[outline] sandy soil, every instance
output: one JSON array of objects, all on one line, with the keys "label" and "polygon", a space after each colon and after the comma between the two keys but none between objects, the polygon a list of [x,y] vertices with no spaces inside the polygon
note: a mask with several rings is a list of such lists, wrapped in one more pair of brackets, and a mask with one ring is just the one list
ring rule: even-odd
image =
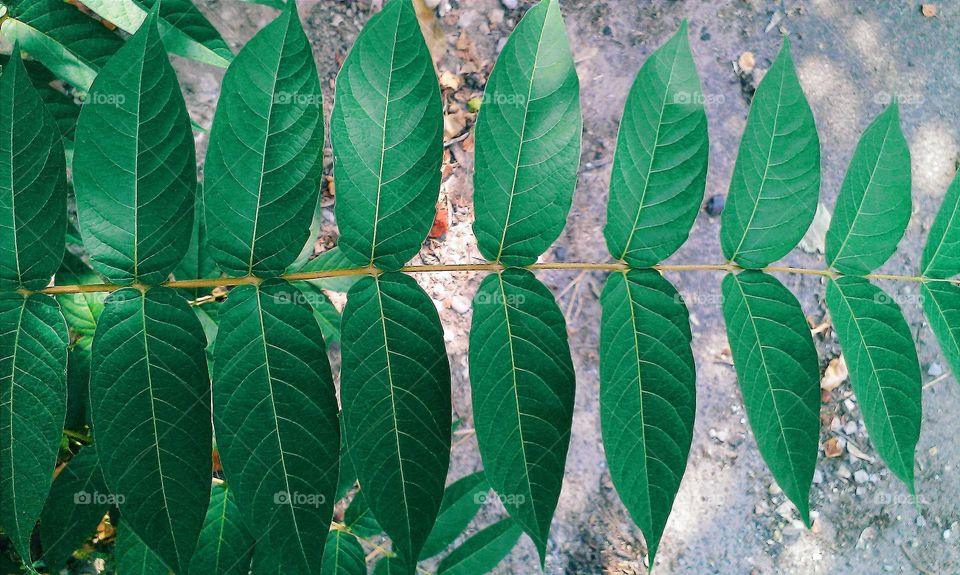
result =
[{"label": "sandy soil", "polygon": [[[936,17],[923,17],[918,1],[605,0],[566,0],[563,7],[580,74],[585,125],[580,180],[565,232],[544,261],[606,261],[609,257],[602,239],[608,179],[618,121],[633,75],[650,53],[687,18],[705,95],[712,144],[706,198],[726,192],[752,89],[778,52],[781,34],[789,34],[802,82],[814,112],[822,144],[822,200],[829,213],[859,134],[895,91],[901,99],[903,126],[912,150],[914,214],[899,253],[884,268],[907,274],[917,267],[926,232],[955,169],[960,148],[960,44],[960,4],[938,1]],[[762,462],[747,424],[727,346],[719,303],[719,274],[691,273],[669,276],[690,302],[698,373],[698,409],[695,436],[686,475],[657,558],[657,572],[699,574],[960,573],[960,443],[954,440],[960,405],[960,388],[951,374],[925,389],[923,434],[917,452],[919,507],[875,457],[847,381],[824,398],[822,440],[837,439],[849,446],[836,458],[821,457],[811,499],[818,516],[813,531],[804,530]],[[565,309],[578,380],[577,406],[564,486],[553,527],[546,569],[548,573],[644,573],[645,544],[612,488],[604,459],[598,422],[598,295],[605,279],[603,273],[540,273]],[[463,78],[465,93],[480,92],[499,45],[531,3],[523,0],[511,11],[498,0],[441,0],[432,25],[440,68]],[[379,0],[300,0],[301,15],[314,46],[329,110],[338,65]],[[465,419],[462,429],[472,428],[466,350],[471,314],[460,312],[481,279],[477,273],[418,276],[441,309],[453,375],[455,413]],[[441,194],[450,211],[450,228],[442,238],[426,242],[419,261],[466,262],[480,259],[471,231],[472,157],[467,141],[450,146],[452,169]],[[236,49],[276,12],[234,0],[200,0],[201,7]],[[889,284],[914,330],[926,381],[948,368],[920,312],[915,285]],[[204,126],[211,122],[222,71],[178,61],[192,115]],[[719,219],[701,212],[687,245],[670,261],[720,263]],[[784,276],[780,279],[797,294],[813,325],[827,321],[822,286],[817,279]],[[481,466],[473,436],[462,432],[454,448],[451,481]],[[498,573],[536,573],[533,545],[523,539]],[[829,328],[816,337],[823,367],[840,352]],[[320,247],[336,241],[331,197],[327,197]],[[822,255],[797,249],[785,259],[792,265],[823,266]],[[734,64],[747,50],[755,55],[755,71],[747,75]],[[451,97],[451,116],[468,123],[457,134],[472,125],[472,116],[458,113],[457,97]],[[482,512],[480,524],[492,521],[504,512],[491,506]],[[198,149],[205,151],[207,135],[199,134]]]}]

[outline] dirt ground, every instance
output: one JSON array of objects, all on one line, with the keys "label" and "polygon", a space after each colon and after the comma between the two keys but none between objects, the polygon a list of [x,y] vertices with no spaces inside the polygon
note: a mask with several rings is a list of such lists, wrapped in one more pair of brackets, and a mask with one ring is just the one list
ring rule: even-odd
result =
[{"label": "dirt ground", "polygon": [[[802,83],[813,109],[822,142],[822,201],[829,214],[859,134],[896,92],[901,101],[903,127],[912,151],[914,212],[905,239],[884,270],[908,273],[916,270],[927,230],[956,168],[960,146],[960,2],[939,1],[934,16],[925,16],[916,1],[566,0],[562,5],[577,62],[585,127],[580,178],[566,230],[544,261],[606,261],[609,257],[602,239],[609,172],[621,109],[634,75],[649,54],[687,19],[705,97],[711,144],[706,198],[725,195],[753,89],[779,49],[781,34],[789,34]],[[813,530],[805,530],[763,464],[747,424],[729,354],[720,307],[718,273],[670,274],[690,305],[698,374],[698,409],[694,441],[686,474],[657,558],[656,572],[693,574],[960,573],[960,442],[955,441],[960,404],[960,390],[922,317],[914,285],[884,284],[902,306],[915,333],[925,380],[923,429],[917,455],[919,505],[915,507],[905,488],[876,460],[847,381],[824,395],[822,437],[834,458],[821,453],[811,499],[817,517]],[[564,487],[552,529],[546,573],[645,573],[643,540],[612,488],[601,445],[598,409],[598,294],[606,277],[601,273],[541,273],[566,313],[578,380],[576,413]],[[466,98],[480,93],[499,46],[531,3],[525,0],[440,0],[437,8],[423,12],[439,68],[462,80],[461,89],[449,91],[448,137],[466,134],[475,118],[464,112]],[[423,274],[417,278],[440,306],[453,375],[454,410],[463,419],[453,454],[451,480],[480,468],[472,427],[467,366],[468,302],[482,277],[478,274]],[[363,24],[381,0],[299,0],[301,15],[315,50],[329,112],[337,69]],[[428,240],[417,261],[454,263],[480,260],[472,233],[470,139],[449,146],[451,167],[441,191],[451,224],[442,238]],[[277,12],[235,0],[199,0],[198,4],[236,50]],[[211,123],[222,71],[178,60],[192,116],[204,126]],[[702,212],[686,245],[671,262],[720,263],[719,218]],[[783,275],[780,279],[797,294],[813,326],[827,322],[822,286],[816,278]],[[524,538],[497,573],[537,573],[534,546]],[[787,264],[822,267],[822,230],[784,260]],[[335,243],[334,198],[326,194],[319,250]],[[830,329],[822,327],[816,338],[823,368],[840,353]],[[504,512],[489,505],[478,524],[490,523]],[[206,134],[199,134],[198,150],[205,152]]]}]

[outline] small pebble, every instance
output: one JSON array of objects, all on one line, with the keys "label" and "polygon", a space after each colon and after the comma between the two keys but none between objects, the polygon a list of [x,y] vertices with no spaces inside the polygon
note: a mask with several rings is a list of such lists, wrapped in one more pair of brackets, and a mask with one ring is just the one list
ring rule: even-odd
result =
[{"label": "small pebble", "polygon": [[860,469],[855,472],[853,476],[856,483],[866,483],[869,479],[869,475],[864,469]]},{"label": "small pebble", "polygon": [[849,435],[857,434],[858,426],[856,421],[850,421],[845,424],[844,428],[844,432]]},{"label": "small pebble", "polygon": [[822,484],[824,480],[824,476],[822,471],[818,469],[816,469],[814,473],[813,480],[814,484]]},{"label": "small pebble", "polygon": [[437,8],[440,4],[442,0],[424,0],[425,5],[432,10]]},{"label": "small pebble", "polygon": [[932,377],[938,377],[944,373],[944,369],[942,365],[938,362],[934,362],[929,366],[928,371],[928,375]]},{"label": "small pebble", "polygon": [[952,535],[951,530],[948,529],[943,532],[943,538],[944,540],[948,540],[950,539]]},{"label": "small pebble", "polygon": [[709,198],[705,206],[705,210],[708,215],[716,217],[721,214],[725,204],[725,196],[717,194]]},{"label": "small pebble", "polygon": [[502,3],[505,8],[509,10],[513,10],[517,8],[519,3],[518,0],[501,0]]},{"label": "small pebble", "polygon": [[471,307],[471,303],[469,299],[461,295],[455,295],[451,300],[451,306],[453,310],[462,315],[468,313]]},{"label": "small pebble", "polygon": [[837,470],[837,474],[840,478],[845,479],[849,479],[852,475],[851,470],[845,465],[840,465]]}]

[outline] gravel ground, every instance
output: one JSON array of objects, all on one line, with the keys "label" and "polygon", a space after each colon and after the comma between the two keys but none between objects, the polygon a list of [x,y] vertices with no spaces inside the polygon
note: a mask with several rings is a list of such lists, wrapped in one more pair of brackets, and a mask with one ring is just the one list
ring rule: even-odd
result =
[{"label": "gravel ground", "polygon": [[[960,73],[960,2],[936,2],[936,15],[925,16],[915,1],[796,1],[567,0],[563,6],[580,76],[585,126],[580,178],[567,228],[544,261],[604,261],[609,258],[602,240],[608,178],[621,108],[637,68],[686,18],[704,90],[712,146],[706,198],[725,195],[753,89],[778,52],[781,34],[790,35],[800,77],[814,112],[822,144],[822,202],[828,215],[859,134],[896,92],[901,100],[903,127],[912,151],[914,213],[899,252],[883,269],[903,274],[916,270],[925,235],[956,168],[960,146]],[[817,518],[813,530],[802,529],[760,458],[745,419],[719,308],[719,274],[690,273],[669,275],[690,303],[698,374],[697,424],[688,468],[658,555],[656,572],[697,574],[960,573],[960,446],[954,441],[960,394],[954,375],[936,376],[948,369],[920,312],[914,285],[884,284],[902,305],[915,335],[925,378],[923,434],[917,452],[918,505],[875,457],[847,381],[824,395],[821,439],[833,458],[822,451],[811,499]],[[564,487],[551,534],[547,573],[646,573],[644,541],[612,489],[600,439],[597,397],[598,294],[605,279],[602,273],[544,272],[539,275],[553,290],[566,314],[578,380],[577,407]],[[464,112],[464,101],[482,88],[499,46],[530,3],[524,0],[442,0],[436,9],[423,12],[439,68],[461,81],[461,88],[449,91],[448,137],[467,131],[475,118]],[[300,0],[301,15],[315,49],[329,111],[337,68],[378,0]],[[478,274],[436,274],[417,277],[441,308],[453,376],[455,413],[464,418],[463,431],[472,428],[466,351],[471,314],[464,306],[481,279]],[[451,225],[441,238],[428,240],[417,261],[453,263],[479,260],[472,232],[471,141],[450,146],[450,167],[441,193]],[[200,6],[236,49],[276,13],[272,9],[231,0],[199,0]],[[816,338],[823,367],[839,355],[823,302],[823,286],[814,278],[783,275],[780,279],[797,294],[813,326],[822,326]],[[178,60],[192,115],[204,126],[211,123],[222,71]],[[687,243],[671,262],[720,263],[719,219],[702,212]],[[470,433],[460,433],[453,455],[451,481],[480,467],[476,444]],[[534,546],[524,539],[497,572],[536,573]],[[785,258],[788,265],[823,266],[815,233],[806,246]],[[331,197],[326,195],[320,250],[336,242]],[[504,512],[488,504],[480,523],[491,522]],[[199,152],[206,150],[206,135],[198,135]]]}]

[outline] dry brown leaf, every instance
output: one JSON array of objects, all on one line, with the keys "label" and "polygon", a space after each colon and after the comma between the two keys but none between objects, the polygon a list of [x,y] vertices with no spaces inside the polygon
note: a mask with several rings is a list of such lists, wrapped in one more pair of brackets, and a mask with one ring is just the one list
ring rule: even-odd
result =
[{"label": "dry brown leaf", "polygon": [[456,106],[451,106],[456,110],[447,113],[444,117],[444,134],[445,138],[450,139],[454,138],[460,135],[466,127],[467,121],[467,113],[458,107]]},{"label": "dry brown leaf", "polygon": [[831,360],[825,370],[820,383],[821,389],[829,392],[834,390],[847,380],[849,373],[843,355]]},{"label": "dry brown leaf", "polygon": [[843,454],[844,448],[839,438],[833,437],[826,441],[823,445],[825,455],[829,458],[835,458],[840,456]]},{"label": "dry brown leaf", "polygon": [[449,227],[449,212],[445,201],[441,199],[436,208],[436,216],[432,227],[428,235],[428,237],[436,239],[442,237],[447,231]]},{"label": "dry brown leaf", "polygon": [[442,89],[448,89],[452,91],[456,91],[459,90],[462,83],[462,78],[459,76],[449,71],[445,70],[440,73],[439,82]]}]

